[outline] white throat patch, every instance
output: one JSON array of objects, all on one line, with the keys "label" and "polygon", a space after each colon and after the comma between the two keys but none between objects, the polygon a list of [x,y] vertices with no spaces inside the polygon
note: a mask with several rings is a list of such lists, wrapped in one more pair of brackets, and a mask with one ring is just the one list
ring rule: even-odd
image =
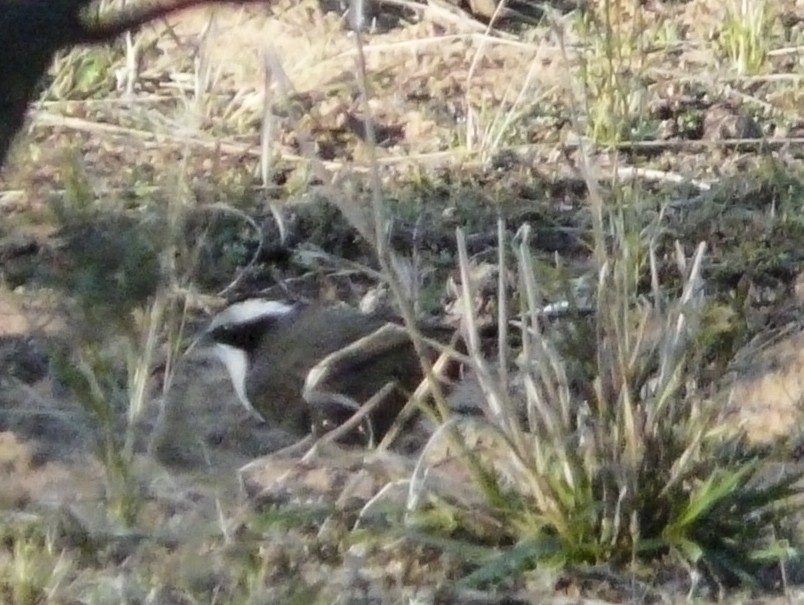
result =
[{"label": "white throat patch", "polygon": [[246,391],[246,375],[248,367],[248,359],[245,352],[233,346],[219,343],[213,347],[214,353],[226,367],[229,373],[233,386],[238,398],[246,409],[256,417],[264,422],[265,420],[261,414],[255,410],[247,396]]}]

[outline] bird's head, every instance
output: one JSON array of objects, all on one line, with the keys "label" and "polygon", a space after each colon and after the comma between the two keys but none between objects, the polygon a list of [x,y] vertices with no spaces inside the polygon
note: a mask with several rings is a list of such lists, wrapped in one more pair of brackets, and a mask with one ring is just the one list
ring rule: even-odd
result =
[{"label": "bird's head", "polygon": [[201,346],[209,346],[221,362],[226,366],[238,397],[243,405],[252,412],[261,417],[250,402],[246,392],[246,377],[252,362],[252,356],[259,346],[266,332],[278,322],[291,316],[298,307],[281,302],[262,299],[249,299],[232,304],[214,317],[202,335],[197,344]]},{"label": "bird's head", "polygon": [[288,319],[298,307],[281,302],[262,299],[248,299],[230,305],[214,317],[205,331],[203,337],[205,344],[228,347],[233,347],[247,354],[253,353],[265,332],[282,319]]}]

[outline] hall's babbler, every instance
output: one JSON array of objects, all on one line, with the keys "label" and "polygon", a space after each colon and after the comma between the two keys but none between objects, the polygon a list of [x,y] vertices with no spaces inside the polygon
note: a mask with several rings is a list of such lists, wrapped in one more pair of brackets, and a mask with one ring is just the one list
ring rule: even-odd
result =
[{"label": "hall's babbler", "polygon": [[[403,330],[395,330],[366,349],[360,349],[340,360],[332,373],[317,386],[315,400],[304,399],[305,382],[311,369],[326,357],[371,334],[389,323],[386,318],[365,314],[345,305],[301,304],[290,305],[275,301],[252,299],[233,304],[217,315],[206,330],[204,340],[213,343],[215,352],[227,368],[238,397],[245,407],[271,424],[302,435],[323,424],[339,424],[353,414],[354,409],[339,403],[338,396],[362,405],[391,381],[397,387],[370,415],[370,428],[375,438],[381,437],[391,426],[412,392],[422,380],[421,366],[411,341]],[[431,327],[423,329],[428,336],[444,341],[448,340],[453,330],[443,327]]]}]

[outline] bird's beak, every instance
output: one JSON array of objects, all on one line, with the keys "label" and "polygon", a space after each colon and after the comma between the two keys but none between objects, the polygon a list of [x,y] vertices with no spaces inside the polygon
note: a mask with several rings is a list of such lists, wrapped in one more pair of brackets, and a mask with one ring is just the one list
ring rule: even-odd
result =
[{"label": "bird's beak", "polygon": [[186,350],[185,353],[186,355],[195,349],[205,349],[210,348],[216,343],[208,331],[204,329],[204,331],[198,334],[192,341]]}]

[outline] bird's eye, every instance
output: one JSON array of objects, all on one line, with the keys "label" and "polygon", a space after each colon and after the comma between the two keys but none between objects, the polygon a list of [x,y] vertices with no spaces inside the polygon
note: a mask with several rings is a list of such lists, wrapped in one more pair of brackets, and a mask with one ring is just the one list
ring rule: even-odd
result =
[{"label": "bird's eye", "polygon": [[226,325],[224,326],[220,326],[216,327],[210,331],[210,334],[213,338],[218,339],[227,337],[231,332],[231,326]]}]

